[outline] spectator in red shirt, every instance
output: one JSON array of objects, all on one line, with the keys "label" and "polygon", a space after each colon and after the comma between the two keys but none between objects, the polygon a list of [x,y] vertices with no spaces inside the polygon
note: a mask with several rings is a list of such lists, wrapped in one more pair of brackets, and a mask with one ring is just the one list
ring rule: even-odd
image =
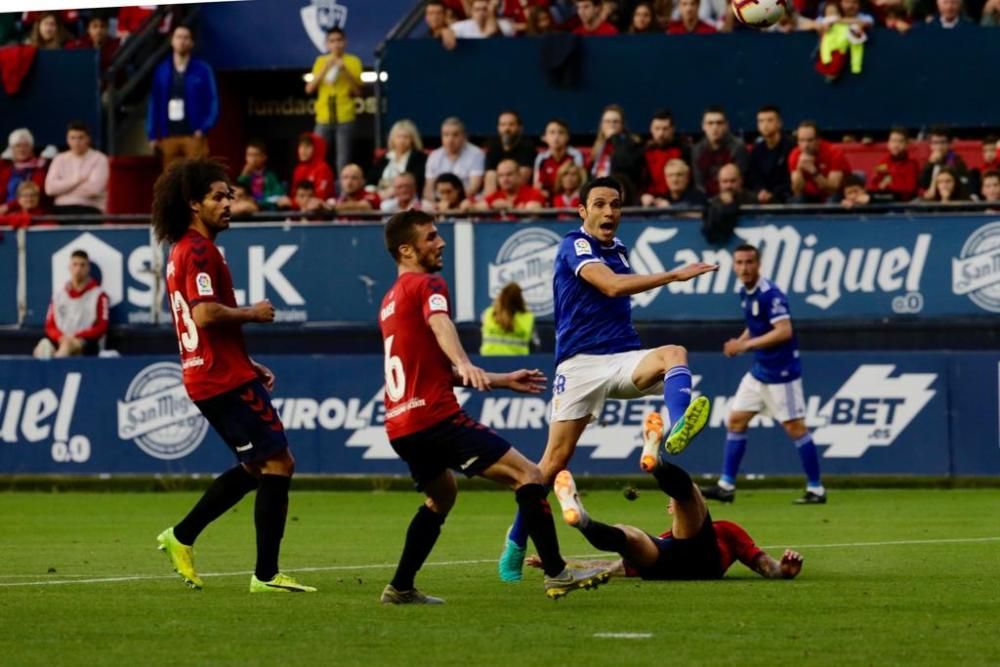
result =
[{"label": "spectator in red shirt", "polygon": [[931,184],[923,194],[923,199],[930,202],[944,202],[967,201],[969,197],[956,171],[948,166],[938,169]]},{"label": "spectator in red shirt", "polygon": [[807,120],[800,122],[797,132],[797,147],[793,149],[789,157],[793,202],[821,203],[829,200],[840,192],[845,173],[849,172],[849,166],[841,150],[830,143],[820,139],[816,122]]},{"label": "spectator in red shirt", "polygon": [[120,40],[109,36],[107,19],[102,15],[94,14],[88,20],[86,33],[83,37],[67,42],[64,48],[71,49],[95,49],[99,50],[100,67],[102,71],[106,71],[110,65],[116,52],[120,46]]},{"label": "spectator in red shirt", "polygon": [[71,255],[69,270],[70,280],[53,295],[46,318],[45,327],[46,338],[42,339],[35,348],[34,356],[39,358],[62,357],[98,354],[101,340],[108,331],[109,300],[97,281],[91,277],[89,257],[84,250],[74,250]]},{"label": "spectator in red shirt", "polygon": [[921,191],[927,190],[931,185],[938,171],[945,166],[952,169],[963,184],[968,181],[969,171],[963,159],[951,147],[952,138],[949,129],[942,127],[936,127],[929,130],[930,157],[921,171],[918,182],[918,186]]},{"label": "spectator in red shirt", "polygon": [[670,35],[687,34],[712,34],[717,32],[716,28],[709,23],[699,18],[700,0],[680,0],[679,5],[679,20],[673,20],[669,22],[666,33]]},{"label": "spectator in red shirt", "polygon": [[[305,132],[300,134],[297,146],[297,155],[299,162],[294,168],[291,181],[292,187],[290,194],[294,197],[296,189],[301,182],[309,182],[312,186],[315,196],[324,201],[334,196],[335,192],[335,179],[332,169],[325,160],[326,150],[326,141],[320,134]],[[278,206],[287,205],[289,202],[283,200]]]},{"label": "spectator in red shirt", "polygon": [[690,149],[687,144],[677,138],[671,111],[662,108],[654,114],[650,124],[650,139],[644,150],[644,159],[640,187],[642,193],[640,199],[643,206],[652,206],[655,199],[665,197],[668,191],[664,173],[664,169],[669,160],[678,159],[690,164]]},{"label": "spectator in red shirt", "polygon": [[25,226],[30,222],[32,217],[45,215],[48,211],[42,206],[42,191],[34,181],[27,180],[21,182],[17,188],[16,199],[8,208],[7,216],[20,216],[20,221],[8,220],[13,226]]},{"label": "spectator in red shirt", "polygon": [[0,215],[6,213],[9,207],[16,199],[17,188],[23,180],[31,180],[43,190],[46,176],[47,160],[34,156],[34,141],[33,136],[27,128],[18,128],[11,132],[8,139],[8,149],[10,153],[10,158],[4,158],[0,163]]},{"label": "spectator in red shirt", "polygon": [[970,171],[969,178],[969,185],[968,190],[974,193],[979,192],[982,186],[983,175],[988,171],[1000,171],[1000,158],[997,154],[998,141],[995,136],[990,135],[983,140],[982,145],[983,166],[980,168],[975,168]]},{"label": "spectator in red shirt", "polygon": [[32,26],[32,31],[26,43],[39,49],[61,49],[66,42],[68,37],[67,31],[59,21],[57,15],[53,12],[45,12]]},{"label": "spectator in red shirt", "polygon": [[552,208],[561,208],[576,209],[580,204],[580,189],[586,177],[586,173],[584,169],[572,161],[568,161],[559,168],[556,179],[556,188],[552,200]]},{"label": "spectator in red shirt", "polygon": [[337,212],[377,211],[380,209],[380,199],[377,193],[366,191],[364,173],[360,166],[352,163],[347,165],[341,170],[340,181],[340,195],[335,202],[327,201],[328,206],[332,203]]},{"label": "spectator in red shirt", "polygon": [[649,2],[640,2],[634,7],[629,27],[627,31],[630,34],[646,34],[659,33],[660,31],[654,20],[653,8]]},{"label": "spectator in red shirt", "polygon": [[498,189],[494,192],[485,196],[482,202],[475,206],[480,210],[534,210],[541,209],[545,204],[545,197],[539,190],[523,182],[519,164],[516,160],[509,158],[501,161],[496,167]]},{"label": "spectator in red shirt", "polygon": [[709,196],[713,196],[719,192],[718,173],[724,164],[733,163],[739,168],[741,174],[747,171],[749,157],[744,142],[731,134],[724,109],[719,106],[709,106],[703,113],[702,127],[705,137],[693,147],[691,157],[695,185],[701,189]]},{"label": "spectator in red shirt", "polygon": [[521,33],[526,32],[528,21],[528,15],[532,9],[537,8],[541,9],[547,12],[550,4],[550,0],[501,0],[498,10],[498,15],[511,21],[516,32]]},{"label": "spectator in red shirt", "polygon": [[908,150],[908,135],[904,128],[897,127],[890,131],[887,147],[889,152],[874,168],[867,183],[867,190],[874,192],[889,193],[895,201],[910,201],[917,195],[917,184],[920,168],[916,160],[909,157]]},{"label": "spectator in red shirt", "polygon": [[583,36],[611,36],[619,34],[617,29],[602,16],[601,7],[601,0],[576,0],[575,4],[579,25],[572,29],[572,33]]},{"label": "spectator in red shirt", "polygon": [[554,194],[557,184],[557,173],[565,164],[572,163],[582,167],[584,163],[583,155],[580,151],[569,145],[570,136],[569,127],[564,120],[556,118],[548,121],[543,137],[543,141],[548,148],[537,154],[534,165],[534,187],[540,190],[548,199]]}]

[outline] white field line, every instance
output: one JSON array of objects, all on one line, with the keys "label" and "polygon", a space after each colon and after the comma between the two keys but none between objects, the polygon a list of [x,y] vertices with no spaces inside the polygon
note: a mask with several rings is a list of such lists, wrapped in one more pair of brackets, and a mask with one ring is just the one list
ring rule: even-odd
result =
[{"label": "white field line", "polygon": [[[1000,542],[1000,535],[991,537],[929,539],[821,544],[785,545],[761,545],[762,549],[775,549],[792,548],[797,549],[855,548],[916,545],[961,544]],[[177,574],[135,574],[137,575],[101,576],[88,578],[57,579],[14,582],[0,582],[0,587],[17,587],[130,582],[177,578]],[[395,568],[397,563],[381,563],[375,564],[341,565],[293,568],[287,572],[326,572],[374,570]],[[486,559],[460,560],[425,563],[424,567],[442,567],[490,564],[496,563],[496,558]],[[219,577],[250,576],[254,571],[247,570],[243,571],[201,573],[201,577]],[[590,554],[565,556],[572,559],[595,558],[608,554]],[[0,577],[19,577],[39,575],[0,575]],[[63,577],[85,577],[88,575],[59,575]]]},{"label": "white field line", "polygon": [[652,638],[653,634],[651,633],[612,632],[599,632],[592,635],[595,638],[622,639],[647,639]]}]

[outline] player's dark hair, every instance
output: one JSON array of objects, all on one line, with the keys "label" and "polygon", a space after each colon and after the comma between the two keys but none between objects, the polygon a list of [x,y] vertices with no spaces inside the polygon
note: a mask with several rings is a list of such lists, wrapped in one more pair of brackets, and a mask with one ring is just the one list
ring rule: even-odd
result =
[{"label": "player's dark hair", "polygon": [[589,194],[594,188],[603,187],[613,189],[617,192],[620,198],[624,199],[624,189],[622,184],[617,178],[606,176],[592,179],[583,185],[580,192],[580,202],[586,209],[588,202]]},{"label": "player's dark hair", "polygon": [[760,252],[756,246],[749,244],[745,243],[736,247],[733,251],[733,255],[739,252],[753,252],[755,256],[758,261],[760,260]]},{"label": "player's dark hair", "polygon": [[87,124],[80,120],[75,120],[67,123],[67,132],[72,131],[80,131],[90,136],[90,132]]},{"label": "player's dark hair", "polygon": [[406,244],[411,244],[415,241],[417,227],[434,223],[434,217],[424,211],[414,210],[408,210],[392,215],[386,223],[384,232],[386,247],[393,259],[398,263],[400,259],[399,247]]},{"label": "player's dark hair", "polygon": [[81,258],[89,262],[89,258],[88,254],[85,250],[79,249],[75,249],[71,254],[71,258]]},{"label": "player's dark hair", "polygon": [[893,126],[889,131],[890,138],[892,134],[900,134],[904,139],[909,140],[909,134],[906,128],[901,126]]},{"label": "player's dark hair", "polygon": [[222,162],[208,158],[179,160],[172,164],[157,180],[154,185],[151,218],[152,227],[157,240],[175,242],[182,238],[190,226],[193,214],[190,204],[202,201],[210,190],[213,183],[221,181],[228,183],[229,179]]},{"label": "player's dark hair", "polygon": [[332,36],[330,35],[334,34],[338,34],[346,39],[346,33],[341,27],[335,26],[326,31],[326,37]]},{"label": "player's dark hair", "polygon": [[719,105],[710,105],[704,108],[702,117],[710,113],[717,113],[723,115],[723,117],[726,117],[726,112],[723,106]]},{"label": "player's dark hair", "polygon": [[671,111],[665,108],[661,108],[656,111],[652,116],[652,120],[665,120],[673,122],[673,116]]},{"label": "player's dark hair", "polygon": [[781,113],[780,108],[776,105],[771,104],[767,104],[760,107],[757,111],[758,114],[763,113],[774,113],[780,117],[781,117]]}]

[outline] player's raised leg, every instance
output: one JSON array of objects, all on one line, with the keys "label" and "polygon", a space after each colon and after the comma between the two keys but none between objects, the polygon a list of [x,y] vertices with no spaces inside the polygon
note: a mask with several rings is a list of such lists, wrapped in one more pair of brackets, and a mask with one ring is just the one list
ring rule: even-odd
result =
[{"label": "player's raised leg", "polygon": [[415,577],[435,545],[448,514],[454,505],[457,495],[457,483],[451,470],[445,470],[425,486],[426,501],[420,507],[409,525],[402,554],[392,581],[386,586],[381,596],[381,603],[402,604],[443,604],[444,599],[427,595],[416,589],[414,582]]},{"label": "player's raised leg", "polygon": [[[669,423],[664,425],[667,432],[665,446],[670,453],[680,453],[703,428],[707,424],[708,410],[707,400],[691,402],[692,386],[691,372],[687,364],[687,352],[684,347],[676,345],[667,345],[652,350],[642,358],[632,373],[631,381],[640,392],[644,392],[662,383],[664,400]],[[649,461],[644,457],[640,462],[643,466]]]},{"label": "player's raised leg", "polygon": [[[672,535],[678,539],[686,539],[697,535],[701,529],[707,515],[707,509],[700,491],[685,470],[660,456],[652,473],[660,489],[672,499],[672,510],[673,518]],[[652,412],[647,415],[644,424],[644,437],[656,437],[662,421],[658,413]]]},{"label": "player's raised leg", "polygon": [[574,590],[595,588],[610,579],[610,571],[599,568],[581,568],[569,566],[561,556],[551,509],[546,498],[548,492],[542,482],[541,470],[528,460],[515,449],[511,448],[501,459],[482,472],[483,476],[513,488],[524,525],[542,561],[542,568],[545,573],[544,587],[547,597],[560,598]]},{"label": "player's raised leg", "polygon": [[561,508],[564,521],[569,525],[578,529],[591,545],[600,550],[617,553],[630,562],[640,567],[647,567],[656,562],[659,552],[655,544],[648,534],[634,526],[604,524],[591,517],[584,508],[576,489],[575,481],[569,470],[563,470],[557,476],[553,487]]},{"label": "player's raised leg", "polygon": [[[553,421],[550,425],[546,448],[539,466],[544,484],[550,486],[558,472],[567,466],[575,450],[577,442],[590,420],[590,414],[577,419],[564,421]],[[528,532],[521,513],[518,512],[506,536],[505,547],[498,563],[498,570],[501,580],[507,582],[517,582],[522,580],[522,572],[527,546]]]}]

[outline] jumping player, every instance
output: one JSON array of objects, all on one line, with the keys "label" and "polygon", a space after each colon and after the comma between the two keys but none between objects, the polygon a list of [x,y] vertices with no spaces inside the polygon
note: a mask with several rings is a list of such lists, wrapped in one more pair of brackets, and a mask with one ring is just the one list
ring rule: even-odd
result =
[{"label": "jumping player", "polygon": [[385,225],[386,247],[398,266],[398,278],[383,299],[379,317],[385,351],[385,426],[392,448],[408,464],[417,489],[427,497],[411,521],[397,571],[380,598],[384,604],[438,604],[444,600],[421,593],[414,585],[414,577],[431,551],[458,493],[452,468],[470,476],[483,476],[513,489],[528,532],[541,557],[546,595],[556,599],[577,588],[591,588],[608,580],[609,573],[599,568],[569,568],[561,558],[554,523],[539,469],[493,431],[474,421],[460,409],[452,387],[458,384],[485,391],[495,387],[526,393],[540,393],[546,379],[539,370],[522,370],[503,374],[489,373],[471,363],[463,349],[450,314],[450,295],[445,281],[437,274],[443,266],[442,252],[445,244],[434,224],[434,217],[415,209],[392,216]]},{"label": "jumping player", "polygon": [[[580,437],[590,420],[599,416],[606,398],[626,399],[663,393],[669,419],[665,446],[671,453],[679,453],[706,424],[710,401],[703,396],[691,402],[691,377],[685,348],[673,344],[645,350],[631,321],[631,296],[677,281],[685,281],[718,268],[716,264],[696,263],[671,271],[647,275],[634,275],[627,259],[627,249],[615,235],[620,223],[624,188],[615,178],[603,177],[590,180],[581,190],[579,213],[584,225],[564,236],[556,255],[554,271],[556,342],[556,367],[548,441],[540,465],[544,483],[551,485],[557,473],[567,467]],[[510,528],[498,569],[502,581],[520,581],[527,539],[520,515]],[[640,465],[645,469],[655,466],[655,458],[645,454]]]},{"label": "jumping player", "polygon": [[[580,561],[581,565],[608,567],[618,576],[636,576],[648,580],[692,580],[721,578],[736,560],[767,579],[793,579],[801,571],[803,560],[800,554],[792,550],[785,550],[779,562],[758,547],[744,529],[735,523],[726,521],[713,522],[698,488],[683,469],[659,457],[658,465],[651,471],[660,488],[671,498],[667,509],[672,516],[671,529],[656,537],[634,526],[603,524],[590,517],[580,501],[572,475],[567,469],[557,475],[554,488],[560,503],[566,523],[578,529],[594,548],[617,553],[623,558],[615,561]],[[662,438],[663,422],[659,413],[650,413],[645,420],[644,437],[648,440]]]},{"label": "jumping player", "polygon": [[793,329],[787,297],[778,287],[760,275],[760,254],[756,247],[744,243],[733,252],[734,271],[743,285],[740,291],[741,306],[746,320],[746,327],[739,338],[727,340],[722,349],[726,357],[733,357],[752,350],[754,354],[754,365],[741,381],[730,409],[722,474],[717,484],[700,489],[706,498],[732,503],[735,496],[735,480],[746,449],[748,423],[758,413],[769,415],[780,422],[796,446],[807,481],[806,494],[795,500],[795,504],[825,504],[827,499],[821,480],[818,452],[805,423],[805,408],[798,345]]},{"label": "jumping player", "polygon": [[232,189],[223,166],[212,160],[198,159],[176,162],[155,182],[152,221],[156,238],[173,242],[167,267],[167,295],[175,323],[186,391],[204,416],[233,451],[239,463],[216,478],[185,519],[158,535],[158,543],[186,584],[197,590],[204,586],[194,567],[192,545],[205,527],[227,511],[252,490],[257,490],[254,515],[257,544],[256,568],[250,582],[250,592],[312,592],[316,590],[279,571],[278,558],[286,521],[289,488],[294,465],[281,421],[271,405],[270,394],[275,378],[269,369],[249,359],[240,326],[246,322],[273,322],[276,311],[267,299],[248,307],[237,307],[230,272],[214,241],[217,235],[229,227]]}]

